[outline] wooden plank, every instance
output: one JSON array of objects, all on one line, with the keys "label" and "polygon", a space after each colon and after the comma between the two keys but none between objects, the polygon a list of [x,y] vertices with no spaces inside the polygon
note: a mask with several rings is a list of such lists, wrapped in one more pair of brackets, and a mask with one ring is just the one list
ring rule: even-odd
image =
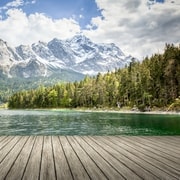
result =
[{"label": "wooden plank", "polygon": [[78,157],[81,161],[85,168],[91,178],[91,179],[95,180],[102,179],[107,179],[107,178],[94,162],[82,148],[73,137],[68,136],[68,138],[67,136],[69,142],[76,153]]},{"label": "wooden plank", "polygon": [[0,144],[7,139],[8,139],[8,136],[0,136]]},{"label": "wooden plank", "polygon": [[9,136],[0,136],[0,143],[5,139]]},{"label": "wooden plank", "polygon": [[6,157],[0,164],[0,173],[1,171],[0,180],[6,179],[5,178],[12,166],[15,161],[20,153],[22,149],[28,138],[29,137],[22,137],[14,147],[9,153]]},{"label": "wooden plank", "polygon": [[89,176],[86,171],[84,167],[74,151],[66,138],[66,137],[61,136],[60,139],[63,149],[69,165],[74,179],[79,180],[83,180],[81,179],[85,180],[88,179],[88,180],[90,179]]},{"label": "wooden plank", "polygon": [[50,180],[48,179],[55,180],[56,178],[56,174],[54,164],[54,160],[53,156],[54,157],[52,149],[51,137],[49,136],[45,136],[44,139],[43,149],[42,156],[41,168],[40,175],[40,180],[42,179],[43,180]]},{"label": "wooden plank", "polygon": [[118,144],[118,146],[125,148],[126,150],[138,157],[143,159],[145,161],[152,165],[158,169],[160,169],[161,170],[164,177],[167,178],[172,179],[174,176],[174,178],[178,178],[179,176],[179,172],[177,170],[173,169],[165,164],[157,160],[150,156],[146,155],[143,153],[138,149],[134,148],[134,146],[132,144],[125,141],[121,138],[116,137],[112,139],[110,139],[114,142]]},{"label": "wooden plank", "polygon": [[40,168],[42,152],[43,140],[43,136],[37,136],[35,140],[35,142],[29,159],[27,165],[22,179],[25,180],[38,180],[39,178]]},{"label": "wooden plank", "polygon": [[[179,154],[179,150],[178,150],[180,147],[179,142],[180,144],[180,137],[179,140],[174,141],[172,138],[171,139],[169,135],[168,140],[166,140],[166,139],[163,135],[162,137],[156,136],[143,136],[138,139],[136,140],[139,141],[143,141],[144,143],[155,144],[155,146],[162,147],[160,148],[165,147],[163,148],[172,150],[171,147],[174,146],[175,146],[174,148],[176,149],[176,146]],[[137,137],[132,137],[135,138]]]},{"label": "wooden plank", "polygon": [[169,139],[173,140],[177,142],[178,141],[179,143],[180,135],[175,135],[177,136],[166,136],[170,138]]},{"label": "wooden plank", "polygon": [[180,135],[179,137],[177,136],[173,137],[175,136],[152,136],[154,137],[150,136],[145,137],[148,139],[152,139],[154,142],[154,140],[158,140],[159,142],[164,144],[167,145],[167,144],[171,146],[175,146],[176,149],[176,146],[179,150],[180,146]]},{"label": "wooden plank", "polygon": [[105,176],[109,179],[119,179],[117,180],[125,179],[120,173],[111,166],[107,160],[103,159],[106,157],[102,157],[101,154],[100,152],[100,154],[95,151],[91,146],[86,143],[87,142],[83,140],[82,137],[78,137],[76,136],[75,138],[76,140],[81,146],[88,154],[93,160],[100,169],[104,172]]},{"label": "wooden plank", "polygon": [[141,148],[139,144],[137,145],[134,144],[134,141],[131,141],[131,140],[127,138],[122,137],[120,138],[124,140],[124,142],[128,143],[127,142],[127,141],[131,143],[128,145],[135,149],[143,155],[148,159],[148,158],[152,159],[153,162],[157,165],[159,165],[159,167],[162,167],[164,171],[168,172],[168,173],[177,177],[180,177],[180,166],[179,162],[178,164],[165,158],[163,158],[160,156],[156,154],[149,151],[145,150],[142,148]]},{"label": "wooden plank", "polygon": [[130,142],[132,145],[140,150],[143,150],[140,152],[143,152],[148,155],[151,156],[152,156],[156,159],[157,159],[162,162],[174,168],[176,167],[176,169],[180,171],[180,159],[176,157],[175,159],[175,157],[170,155],[166,153],[161,151],[161,149],[157,148],[153,148],[152,146],[144,145],[143,141],[142,143],[140,143],[138,142],[133,139],[126,137],[121,137],[122,140],[123,138],[126,142]]},{"label": "wooden plank", "polygon": [[140,138],[142,140],[140,141],[146,142],[150,144],[152,144],[152,142],[156,144],[156,145],[153,146],[164,148],[168,148],[171,152],[172,148],[173,145],[173,149],[176,149],[179,153],[180,145],[180,136],[179,139],[175,140],[172,139],[171,136],[167,137],[161,136],[144,136]]},{"label": "wooden plank", "polygon": [[26,143],[23,148],[21,152],[16,160],[13,165],[10,171],[6,177],[6,179],[12,180],[11,179],[13,176],[13,179],[22,179],[23,174],[26,167],[27,162],[29,158],[32,148],[34,143],[35,137],[31,136]]},{"label": "wooden plank", "polygon": [[136,142],[144,142],[142,143],[146,146],[149,146],[155,149],[160,150],[165,153],[171,155],[169,156],[174,156],[175,158],[179,158],[180,161],[180,149],[178,150],[174,150],[176,149],[171,147],[173,146],[168,147],[168,144],[165,144],[161,145],[161,141],[159,141],[155,139],[153,141],[146,139],[148,138],[142,137],[133,137],[135,143]]},{"label": "wooden plank", "polygon": [[171,176],[165,172],[155,166],[145,158],[140,156],[138,156],[136,155],[136,151],[134,150],[130,147],[125,144],[122,143],[120,138],[117,140],[114,136],[113,138],[109,137],[102,137],[106,143],[108,143],[115,148],[118,152],[123,153],[124,156],[128,157],[128,158],[136,163],[142,167],[156,176],[157,176],[158,180],[159,178],[164,179],[176,179],[176,178]]},{"label": "wooden plank", "polygon": [[5,145],[7,144],[15,137],[9,136],[11,137],[7,137],[2,141],[0,143],[0,151],[3,147],[7,146]]},{"label": "wooden plank", "polygon": [[8,154],[18,142],[22,137],[18,136],[15,137],[3,147],[0,151],[0,164],[6,156],[7,154],[8,156]]},{"label": "wooden plank", "polygon": [[125,153],[125,155],[120,151],[117,150],[117,146],[114,146],[109,140],[105,141],[104,140],[102,137],[98,137],[94,136],[93,137],[89,137],[94,141],[106,151],[119,161],[121,162],[135,173],[140,177],[143,179],[157,179],[157,176],[154,175],[150,172],[139,165],[135,162],[130,159],[129,158]]},{"label": "wooden plank", "polygon": [[103,148],[93,141],[88,137],[83,137],[84,140],[92,147],[93,147],[93,149],[104,157],[109,164],[111,164],[112,167],[118,171],[121,175],[127,179],[142,179],[130,169],[125,165],[127,164],[124,164],[120,161],[119,161],[106,151]]},{"label": "wooden plank", "polygon": [[[172,152],[173,151],[174,151],[174,153],[178,154],[179,158],[180,156],[180,139],[173,142],[171,142],[173,141],[169,139],[169,140],[164,142],[165,138],[163,137],[160,138],[160,139],[156,137],[143,137],[143,141],[145,138],[145,142],[146,142],[156,147],[160,147],[161,149],[165,149]],[[173,149],[172,148],[173,145]]]},{"label": "wooden plank", "polygon": [[57,179],[64,180],[71,180],[73,179],[72,176],[69,166],[67,161],[61,144],[58,137],[57,136],[53,136],[52,139],[53,149],[55,164]]},{"label": "wooden plank", "polygon": [[24,179],[28,180],[51,179],[60,179],[64,180],[81,179],[156,179],[166,179],[170,180],[179,179],[180,176],[179,145],[176,144],[179,143],[180,136],[172,137],[161,137],[157,136],[151,137],[140,136],[142,137],[122,136],[113,137],[115,136],[66,136],[44,136],[32,136],[28,137],[24,136],[0,136],[0,180],[9,179],[9,180]]},{"label": "wooden plank", "polygon": [[173,147],[178,150],[180,147],[180,137],[178,140],[174,141],[170,139],[167,139],[163,138],[161,140],[158,136],[157,139],[160,143],[161,141],[162,146],[167,145],[167,143],[170,147],[174,146]]},{"label": "wooden plank", "polygon": [[[160,139],[160,143],[162,140],[164,141],[173,143],[174,145],[178,143],[176,142],[180,143],[180,136],[176,136],[172,135],[174,136],[153,136],[153,137],[157,139]],[[151,138],[152,136],[148,136]],[[177,145],[180,146],[180,144]]]}]

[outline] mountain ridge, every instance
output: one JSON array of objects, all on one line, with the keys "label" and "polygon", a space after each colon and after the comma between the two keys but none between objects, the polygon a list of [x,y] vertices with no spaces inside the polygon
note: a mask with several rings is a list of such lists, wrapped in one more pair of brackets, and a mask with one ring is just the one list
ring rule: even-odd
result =
[{"label": "mountain ridge", "polygon": [[9,77],[20,77],[27,78],[43,76],[41,77],[47,77],[62,70],[80,73],[84,75],[95,75],[100,72],[105,73],[103,72],[112,71],[117,68],[121,68],[130,63],[132,59],[132,56],[127,56],[123,53],[119,47],[112,43],[106,44],[105,43],[97,44],[91,41],[90,39],[83,35],[76,35],[70,39],[62,40],[55,38],[48,42],[40,41],[31,45],[20,45],[14,48],[9,46],[8,43],[0,39],[0,69],[3,73]]}]

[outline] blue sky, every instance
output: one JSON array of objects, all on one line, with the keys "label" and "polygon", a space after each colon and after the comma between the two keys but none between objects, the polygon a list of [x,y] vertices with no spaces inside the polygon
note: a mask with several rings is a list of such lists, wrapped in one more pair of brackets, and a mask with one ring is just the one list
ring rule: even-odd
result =
[{"label": "blue sky", "polygon": [[[53,19],[70,18],[72,18],[77,21],[82,29],[86,28],[87,25],[90,24],[92,18],[94,17],[101,16],[101,11],[97,6],[96,2],[93,0],[33,0],[35,1],[27,0],[23,0],[25,1],[19,0],[15,1],[9,0],[1,0],[0,3],[0,7],[5,7],[8,3],[17,2],[15,3],[14,3],[14,7],[13,6],[13,5],[8,7],[13,9],[15,7],[21,9],[28,15],[36,13],[36,12],[45,14],[47,16]],[[1,15],[3,15],[3,18],[6,18],[6,15],[4,13],[8,10],[6,9],[2,10]]]},{"label": "blue sky", "polygon": [[0,0],[0,38],[8,42],[9,45],[14,46],[22,44],[31,44],[40,40],[47,42],[54,38],[65,39],[70,38],[79,33],[82,33],[88,37],[93,41],[97,43],[114,43],[122,49],[127,55],[130,54],[141,59],[146,56],[162,51],[166,43],[180,44],[180,35],[179,31],[180,27],[180,0],[119,0]]},{"label": "blue sky", "polygon": [[25,7],[24,8],[24,9],[28,14],[38,12],[44,13],[53,18],[53,19],[66,18],[73,18],[78,21],[81,27],[84,28],[89,24],[92,18],[93,17],[100,16],[101,14],[100,9],[99,11],[97,5],[94,0],[37,0],[37,3],[34,3],[36,4]]}]

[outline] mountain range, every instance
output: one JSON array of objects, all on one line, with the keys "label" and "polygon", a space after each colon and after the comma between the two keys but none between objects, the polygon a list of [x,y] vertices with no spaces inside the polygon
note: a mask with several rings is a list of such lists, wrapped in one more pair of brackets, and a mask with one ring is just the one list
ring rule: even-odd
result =
[{"label": "mountain range", "polygon": [[108,44],[103,43],[99,44],[93,42],[88,38],[83,35],[79,34],[70,39],[62,40],[55,38],[49,42],[44,42],[40,41],[31,45],[21,45],[17,47],[10,47],[7,42],[0,39],[0,70],[1,74],[5,75],[10,78],[18,77],[22,78],[45,77],[49,77],[55,74],[61,75],[64,72],[76,77],[87,75],[95,75],[99,72],[103,72],[112,71],[117,68],[121,68],[130,63],[132,59],[132,56],[127,56],[123,53],[119,47],[112,43]]}]

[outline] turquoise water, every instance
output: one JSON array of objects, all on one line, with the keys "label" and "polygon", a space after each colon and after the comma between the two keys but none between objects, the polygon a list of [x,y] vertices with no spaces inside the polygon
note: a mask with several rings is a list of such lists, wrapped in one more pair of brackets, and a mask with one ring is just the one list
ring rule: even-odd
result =
[{"label": "turquoise water", "polygon": [[69,111],[57,110],[6,110],[0,110],[0,135],[180,135],[180,115],[163,115],[141,114],[123,114],[119,113],[97,112],[82,112],[67,110]]}]

